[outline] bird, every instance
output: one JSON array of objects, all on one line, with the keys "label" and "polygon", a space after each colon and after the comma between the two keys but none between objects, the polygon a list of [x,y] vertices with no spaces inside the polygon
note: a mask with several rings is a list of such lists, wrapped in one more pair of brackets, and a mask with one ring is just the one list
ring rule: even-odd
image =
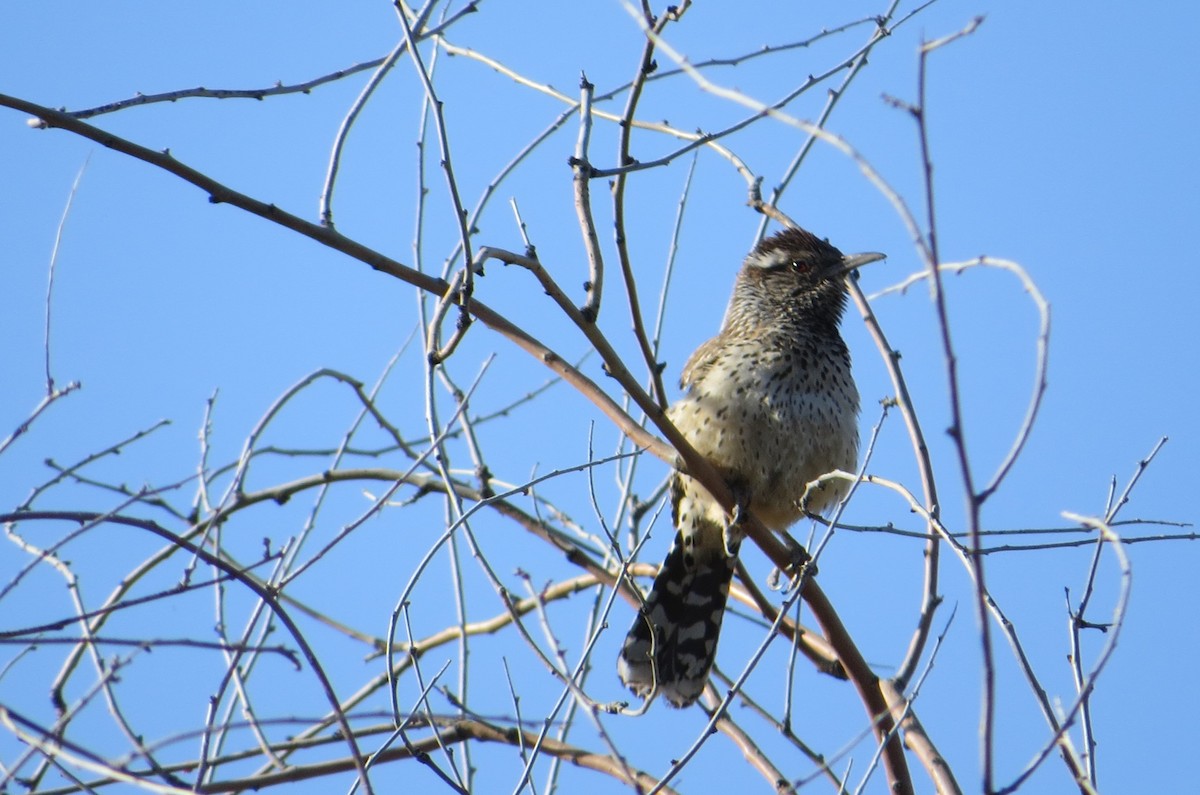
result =
[{"label": "bird", "polygon": [[662,695],[670,705],[682,708],[693,704],[703,691],[713,664],[742,532],[736,515],[748,508],[766,527],[782,533],[807,512],[820,513],[839,503],[850,486],[842,481],[830,481],[810,492],[803,506],[806,484],[835,469],[853,471],[857,464],[859,395],[852,376],[849,350],[839,331],[848,296],[845,278],[857,268],[885,257],[877,252],[845,255],[830,243],[798,227],[789,227],[757,243],[739,269],[719,333],[696,349],[684,366],[679,383],[683,393],[666,414],[690,445],[710,462],[727,483],[739,508],[732,518],[698,481],[676,469],[668,486],[676,536],[619,652],[618,675],[625,686],[642,699]]}]

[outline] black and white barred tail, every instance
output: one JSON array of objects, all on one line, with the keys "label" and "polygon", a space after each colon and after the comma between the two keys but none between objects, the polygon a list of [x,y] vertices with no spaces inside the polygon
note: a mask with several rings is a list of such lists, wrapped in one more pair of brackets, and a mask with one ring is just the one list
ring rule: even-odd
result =
[{"label": "black and white barred tail", "polygon": [[[703,690],[714,662],[719,635],[736,559],[727,555],[695,554],[689,541],[722,535],[723,527],[685,527],[680,528],[646,599],[625,639],[618,662],[618,673],[623,683],[639,697],[646,698],[656,691],[675,707],[686,707],[695,702]],[[693,522],[710,524],[704,518],[690,517]]]}]

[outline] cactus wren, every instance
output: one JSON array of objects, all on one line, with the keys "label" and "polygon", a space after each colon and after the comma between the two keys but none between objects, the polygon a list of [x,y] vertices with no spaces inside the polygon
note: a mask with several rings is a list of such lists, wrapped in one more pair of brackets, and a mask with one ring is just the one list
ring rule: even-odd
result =
[{"label": "cactus wren", "polygon": [[[837,329],[848,298],[843,278],[859,266],[884,258],[878,253],[844,256],[838,249],[802,229],[791,228],[764,240],[749,254],[737,276],[720,334],[700,346],[686,363],[680,381],[685,394],[667,413],[688,442],[721,473],[742,506],[749,507],[765,526],[781,532],[803,515],[799,502],[807,483],[834,469],[854,470],[857,461],[859,397],[852,377],[849,352]],[[643,699],[658,691],[677,708],[691,705],[702,692],[713,662],[741,534],[717,501],[697,481],[677,471],[670,486],[676,537],[622,648],[617,667],[622,682]],[[810,494],[806,509],[818,513],[838,502],[848,486],[831,484]]]}]

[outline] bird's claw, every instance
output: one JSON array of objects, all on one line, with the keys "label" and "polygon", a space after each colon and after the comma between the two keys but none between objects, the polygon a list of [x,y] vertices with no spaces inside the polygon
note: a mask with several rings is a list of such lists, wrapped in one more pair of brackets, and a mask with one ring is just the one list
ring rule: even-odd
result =
[{"label": "bird's claw", "polygon": [[726,555],[730,557],[736,557],[741,542],[745,535],[743,527],[748,515],[750,496],[744,489],[737,486],[731,486],[734,499],[734,506],[729,520],[724,529],[723,538]]}]

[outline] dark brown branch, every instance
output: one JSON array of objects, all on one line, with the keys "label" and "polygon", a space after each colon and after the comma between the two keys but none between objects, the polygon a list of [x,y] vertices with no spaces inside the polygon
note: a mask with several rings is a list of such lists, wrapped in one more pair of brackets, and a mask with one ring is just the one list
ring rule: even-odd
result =
[{"label": "dark brown branch", "polygon": [[[399,747],[388,749],[372,757],[373,766],[392,761],[412,758],[438,750],[440,746],[473,740],[517,746],[523,743],[528,747],[539,740],[537,733],[515,728],[501,728],[479,720],[455,719],[437,721],[439,727],[437,736],[412,741],[411,748]],[[324,762],[290,767],[285,771],[262,773],[249,778],[202,785],[197,791],[201,793],[235,792],[263,788],[324,777],[330,774],[354,770],[352,760],[341,758]],[[642,771],[636,771],[632,778],[626,777],[622,763],[612,757],[594,753],[550,738],[542,738],[539,752],[565,760],[579,767],[603,773],[644,791],[654,786],[657,778]],[[675,791],[667,789],[663,791],[671,794]]]},{"label": "dark brown branch", "polygon": [[[565,362],[561,357],[487,306],[473,300],[471,314],[536,357],[587,396],[635,442],[698,479],[727,510],[733,511],[734,501],[729,487],[706,460],[697,453],[666,418],[662,410],[634,379],[593,324],[582,318],[578,309],[568,313],[601,354],[609,375],[615,378],[678,452],[677,458],[668,447],[640,426],[591,380]],[[244,195],[176,160],[167,152],[157,152],[74,119],[71,115],[0,93],[0,104],[36,116],[45,126],[61,128],[168,171],[208,193],[211,202],[229,204],[301,234],[367,264],[378,270],[441,297],[450,289],[446,282],[405,266],[333,230],[305,220],[272,205]],[[881,738],[893,735],[890,717],[875,678],[819,587],[810,581],[804,595],[855,683]],[[794,558],[782,543],[751,514],[746,523],[747,533],[779,569],[790,570]],[[900,792],[911,792],[910,778],[898,738],[892,738],[885,756],[890,776]]]},{"label": "dark brown branch", "polygon": [[[70,115],[81,120],[134,107],[191,98],[240,99],[251,99],[261,101],[269,97],[298,93],[309,94],[316,88],[380,66],[386,61],[386,56],[356,64],[303,82],[286,85],[278,82],[272,87],[248,89],[211,89],[200,87],[153,94],[138,94],[131,98],[77,111],[69,111]],[[477,10],[477,2],[473,0],[438,25],[421,31],[417,38],[423,40],[443,33],[461,18]]]},{"label": "dark brown branch", "polygon": [[[379,271],[440,297],[451,288],[445,281],[408,267],[334,230],[303,219],[276,206],[235,191],[214,179],[178,161],[167,151],[154,151],[75,119],[71,115],[12,96],[0,94],[0,104],[34,116],[41,122],[32,125],[63,129],[160,168],[199,188],[208,194],[211,203],[231,205],[302,235],[360,261]],[[642,428],[610,397],[593,382],[549,348],[501,315],[479,301],[471,301],[472,315],[528,352],[590,399],[637,445],[647,449],[668,462],[675,458],[673,451]],[[661,415],[651,400],[645,398],[653,420]]]}]

